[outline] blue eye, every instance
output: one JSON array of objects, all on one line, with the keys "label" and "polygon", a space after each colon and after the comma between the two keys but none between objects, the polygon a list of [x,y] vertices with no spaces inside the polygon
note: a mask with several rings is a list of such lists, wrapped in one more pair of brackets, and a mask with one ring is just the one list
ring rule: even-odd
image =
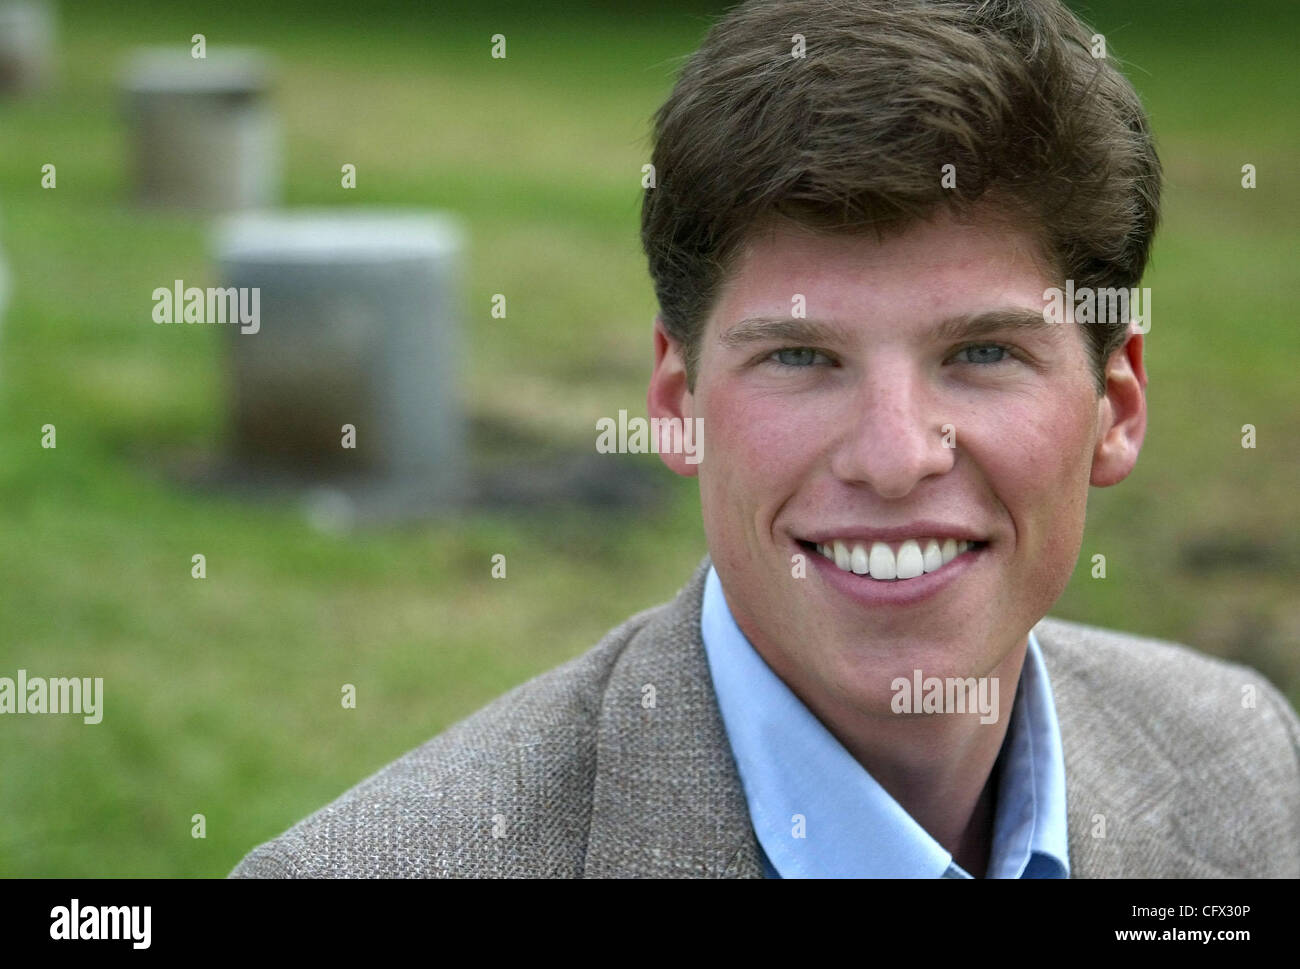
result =
[{"label": "blue eye", "polygon": [[957,353],[957,357],[968,355],[965,362],[980,364],[994,364],[1003,362],[1008,356],[1007,348],[997,344],[983,344],[965,347]]},{"label": "blue eye", "polygon": [[775,360],[784,366],[799,368],[813,365],[819,357],[825,357],[819,351],[804,347],[787,347],[773,352],[769,358]]}]

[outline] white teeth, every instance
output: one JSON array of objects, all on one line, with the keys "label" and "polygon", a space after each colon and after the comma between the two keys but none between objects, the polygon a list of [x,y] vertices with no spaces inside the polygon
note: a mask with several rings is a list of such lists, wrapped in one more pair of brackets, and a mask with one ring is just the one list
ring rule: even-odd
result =
[{"label": "white teeth", "polygon": [[863,543],[855,543],[853,547],[851,558],[851,566],[854,573],[866,576],[869,572],[869,554]]},{"label": "white teeth", "polygon": [[918,542],[911,540],[903,542],[897,555],[897,578],[902,579],[914,578],[923,574],[924,570],[923,556]]},{"label": "white teeth", "polygon": [[957,542],[953,539],[949,538],[944,540],[941,550],[943,564],[948,564],[958,553]]},{"label": "white teeth", "polygon": [[896,568],[895,555],[888,545],[880,541],[872,544],[870,555],[870,573],[873,578],[884,580],[894,579],[896,575]]},{"label": "white teeth", "polygon": [[903,541],[896,552],[885,542],[866,543],[837,540],[815,545],[818,552],[834,562],[839,569],[883,581],[911,579],[939,569],[951,562],[956,556],[971,549],[976,543],[967,540],[920,538]]}]

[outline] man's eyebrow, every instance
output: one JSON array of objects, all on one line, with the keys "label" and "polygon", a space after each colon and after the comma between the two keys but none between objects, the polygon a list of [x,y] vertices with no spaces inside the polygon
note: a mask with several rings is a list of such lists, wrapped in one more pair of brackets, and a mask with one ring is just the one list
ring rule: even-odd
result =
[{"label": "man's eyebrow", "polygon": [[[735,349],[765,341],[779,341],[799,345],[820,345],[843,344],[852,341],[852,332],[842,324],[817,320],[788,317],[754,317],[742,320],[721,333],[718,339],[723,348]],[[1048,329],[1054,326],[1045,317],[1042,311],[1018,307],[1011,307],[970,314],[965,314],[944,319],[931,329],[930,334],[937,342],[960,342],[1010,330]]]},{"label": "man's eyebrow", "polygon": [[994,333],[1016,330],[1046,330],[1055,328],[1041,309],[1035,310],[1018,307],[1010,307],[973,314],[951,317],[940,322],[933,330],[934,339],[944,342],[956,342],[987,336]]},{"label": "man's eyebrow", "polygon": [[755,317],[742,320],[720,334],[718,340],[722,346],[731,349],[738,349],[751,344],[770,340],[802,345],[842,343],[849,341],[849,332],[845,327],[816,320],[790,317]]}]

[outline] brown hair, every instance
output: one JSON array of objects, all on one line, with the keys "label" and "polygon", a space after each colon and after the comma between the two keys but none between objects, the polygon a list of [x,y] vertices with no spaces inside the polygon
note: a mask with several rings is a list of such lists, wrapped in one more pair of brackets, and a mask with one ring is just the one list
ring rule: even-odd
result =
[{"label": "brown hair", "polygon": [[[1080,287],[1135,287],[1142,276],[1158,220],[1160,167],[1142,105],[1132,87],[1106,57],[1093,58],[1090,31],[1058,0],[752,0],[729,10],[686,64],[671,94],[655,115],[653,162],[657,184],[644,194],[641,234],[666,331],[684,348],[689,386],[694,389],[701,333],[720,286],[751,231],[774,216],[827,232],[892,231],[925,217],[944,204],[960,213],[985,196],[1038,235],[1053,268]],[[1100,392],[1106,358],[1124,343],[1127,319],[1085,327]],[[941,168],[955,165],[956,188],[941,187]],[[796,33],[805,37],[806,56],[793,56]]]}]

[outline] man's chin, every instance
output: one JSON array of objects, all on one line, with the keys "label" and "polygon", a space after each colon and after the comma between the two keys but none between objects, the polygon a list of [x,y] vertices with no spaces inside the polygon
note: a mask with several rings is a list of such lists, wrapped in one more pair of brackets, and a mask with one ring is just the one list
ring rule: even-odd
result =
[{"label": "man's chin", "polygon": [[1014,647],[989,651],[992,643],[1009,641],[1005,633],[990,633],[987,638],[979,636],[961,636],[938,640],[926,638],[914,639],[865,640],[859,637],[844,640],[829,652],[833,657],[827,682],[840,697],[853,697],[864,713],[889,712],[891,703],[898,692],[897,681],[905,678],[913,687],[919,679],[923,688],[930,685],[925,681],[990,677],[1004,664]]}]

